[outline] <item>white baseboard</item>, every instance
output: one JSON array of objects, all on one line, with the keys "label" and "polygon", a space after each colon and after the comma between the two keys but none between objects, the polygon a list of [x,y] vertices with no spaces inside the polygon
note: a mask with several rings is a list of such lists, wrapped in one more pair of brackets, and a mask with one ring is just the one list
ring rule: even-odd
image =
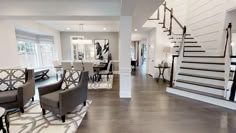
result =
[{"label": "white baseboard", "polygon": [[123,98],[132,98],[131,92],[127,91],[121,91],[120,89],[120,96],[121,100]]},{"label": "white baseboard", "polygon": [[230,109],[235,110],[236,110],[236,103],[230,101],[224,100],[219,99],[206,96],[192,93],[184,91],[183,91],[176,89],[167,87],[167,90],[165,90],[169,93],[175,94],[178,95],[189,98],[200,101],[208,103],[219,106]]}]

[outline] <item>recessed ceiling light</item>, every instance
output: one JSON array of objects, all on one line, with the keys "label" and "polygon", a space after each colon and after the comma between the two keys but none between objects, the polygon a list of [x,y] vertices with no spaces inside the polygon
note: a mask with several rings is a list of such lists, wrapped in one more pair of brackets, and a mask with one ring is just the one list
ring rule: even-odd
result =
[{"label": "recessed ceiling light", "polygon": [[69,26],[68,28],[65,29],[70,30]]},{"label": "recessed ceiling light", "polygon": [[108,29],[104,27],[103,30],[107,30]]},{"label": "recessed ceiling light", "polygon": [[134,29],[135,32],[139,31],[137,30],[139,29]]}]

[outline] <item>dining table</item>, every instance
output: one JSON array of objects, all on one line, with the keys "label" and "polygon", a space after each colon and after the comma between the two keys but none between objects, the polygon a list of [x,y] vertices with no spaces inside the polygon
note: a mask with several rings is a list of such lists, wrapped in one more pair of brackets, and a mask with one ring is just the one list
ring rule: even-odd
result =
[{"label": "dining table", "polygon": [[[102,70],[100,69],[104,69],[106,66],[106,64],[102,63],[98,64],[93,64],[93,66],[95,73],[96,81],[100,81],[101,79],[101,75],[98,73]],[[60,66],[54,66],[54,68],[58,69],[62,69],[62,65],[58,65]],[[73,69],[73,64],[72,67]]]}]

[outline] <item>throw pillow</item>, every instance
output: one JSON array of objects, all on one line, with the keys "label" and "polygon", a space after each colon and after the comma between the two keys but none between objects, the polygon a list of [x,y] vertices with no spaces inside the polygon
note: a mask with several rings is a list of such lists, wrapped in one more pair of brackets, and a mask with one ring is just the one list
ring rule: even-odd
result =
[{"label": "throw pillow", "polygon": [[14,90],[25,84],[25,79],[26,73],[25,69],[0,69],[0,91],[5,91]]},{"label": "throw pillow", "polygon": [[72,70],[66,70],[64,79],[62,85],[61,89],[63,90],[72,88],[78,85],[80,77],[80,71]]}]

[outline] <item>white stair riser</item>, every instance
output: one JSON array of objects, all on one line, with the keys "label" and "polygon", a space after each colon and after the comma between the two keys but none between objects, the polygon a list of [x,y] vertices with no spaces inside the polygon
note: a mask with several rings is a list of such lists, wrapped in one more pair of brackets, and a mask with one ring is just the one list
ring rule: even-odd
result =
[{"label": "white stair riser", "polygon": [[189,61],[202,62],[209,62],[220,63],[224,63],[224,58],[198,58],[200,57],[194,58],[189,57],[185,57],[184,56],[183,61]]},{"label": "white stair riser", "polygon": [[211,76],[220,77],[224,77],[224,72],[218,72],[206,71],[196,70],[184,69],[180,69],[181,74],[182,73],[195,74],[200,74],[204,76]]},{"label": "white stair riser", "polygon": [[212,104],[227,108],[231,109],[236,110],[236,103],[224,100],[219,99],[206,96],[196,94],[183,91],[171,88],[168,87],[167,90],[168,93],[170,93],[178,95],[189,98],[201,101]]},{"label": "white stair riser", "polygon": [[190,84],[178,82],[177,83],[176,81],[175,86],[186,88],[192,90],[194,90],[203,92],[217,95],[222,96],[224,96],[224,91],[222,90],[211,88],[200,86]]},{"label": "white stair riser", "polygon": [[185,52],[184,55],[187,56],[211,56],[212,54],[205,52]]},{"label": "white stair riser", "polygon": [[226,66],[222,65],[208,64],[202,64],[188,63],[183,63],[182,62],[181,67],[188,67],[193,68],[191,67],[198,68],[209,69],[224,70],[224,67]]},{"label": "white stair riser", "polygon": [[202,83],[215,85],[224,86],[225,82],[225,81],[218,80],[208,79],[203,78],[193,77],[188,76],[178,75],[177,78],[178,79],[186,80],[196,82]]}]

